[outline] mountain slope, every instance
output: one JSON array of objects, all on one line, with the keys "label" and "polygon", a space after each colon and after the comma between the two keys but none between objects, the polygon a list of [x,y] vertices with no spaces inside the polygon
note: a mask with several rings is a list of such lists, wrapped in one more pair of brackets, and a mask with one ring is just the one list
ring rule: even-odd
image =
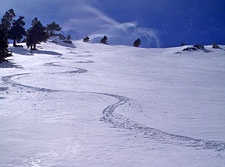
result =
[{"label": "mountain slope", "polygon": [[98,44],[88,44],[78,41],[74,41],[75,47],[58,45],[49,41],[39,46],[39,50],[32,53],[22,48],[13,49],[14,56],[10,63],[1,64],[0,98],[1,102],[0,115],[0,162],[2,167],[15,166],[172,166],[223,166],[225,150],[224,119],[225,115],[224,111],[225,53],[223,49],[212,49],[207,47],[211,52],[206,53],[202,51],[190,52],[184,52],[182,47],[162,49],[147,49],[122,46],[110,46]]}]

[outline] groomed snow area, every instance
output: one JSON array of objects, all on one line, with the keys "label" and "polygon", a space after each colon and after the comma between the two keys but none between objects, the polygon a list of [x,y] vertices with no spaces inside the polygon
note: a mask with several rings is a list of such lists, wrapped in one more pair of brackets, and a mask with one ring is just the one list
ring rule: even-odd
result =
[{"label": "groomed snow area", "polygon": [[90,44],[79,41],[73,41],[74,46],[56,44],[49,41],[38,45],[38,51],[31,52],[25,48],[9,48],[14,52],[9,62],[0,64],[0,167],[182,167],[225,167],[225,49],[212,49],[211,46],[206,46],[208,53],[203,51],[183,52],[183,47],[156,49],[135,48],[126,46],[110,46],[99,44]]}]

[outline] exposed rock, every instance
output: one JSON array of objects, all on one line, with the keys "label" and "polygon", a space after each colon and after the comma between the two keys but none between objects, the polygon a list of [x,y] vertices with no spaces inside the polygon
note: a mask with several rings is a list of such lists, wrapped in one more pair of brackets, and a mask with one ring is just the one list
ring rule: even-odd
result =
[{"label": "exposed rock", "polygon": [[203,50],[205,49],[203,45],[199,44],[195,44],[197,45],[194,45],[195,48]]},{"label": "exposed rock", "polygon": [[208,53],[209,52],[211,52],[209,50],[205,49],[205,47],[204,46],[200,44],[197,44],[191,47],[188,47],[182,50],[185,51],[196,51],[201,50]]},{"label": "exposed rock", "polygon": [[184,51],[197,51],[197,48],[195,47],[188,47],[184,49],[182,50]]},{"label": "exposed rock", "polygon": [[220,49],[220,47],[215,43],[213,43],[212,46],[212,48],[216,49]]},{"label": "exposed rock", "polygon": [[63,42],[68,44],[72,44],[72,41],[70,40],[64,40]]}]

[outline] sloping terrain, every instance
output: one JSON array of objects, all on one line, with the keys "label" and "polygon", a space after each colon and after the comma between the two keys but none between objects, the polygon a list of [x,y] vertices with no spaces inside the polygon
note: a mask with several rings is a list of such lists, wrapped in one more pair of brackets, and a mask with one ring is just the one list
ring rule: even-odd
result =
[{"label": "sloping terrain", "polygon": [[122,46],[110,46],[98,44],[88,44],[78,41],[74,41],[74,46],[61,46],[49,41],[40,45],[37,51],[31,52],[25,48],[11,48],[14,55],[9,62],[0,65],[0,163],[0,167],[22,167],[27,166],[40,167],[57,166],[61,167],[88,166],[112,166],[116,167],[127,166],[152,166],[157,167],[167,166],[171,167],[178,166],[196,166],[200,167],[211,166],[222,167],[225,163],[225,83],[225,49],[211,49],[209,45],[207,53],[200,50],[191,52],[183,52],[183,47],[158,49],[147,49]]}]

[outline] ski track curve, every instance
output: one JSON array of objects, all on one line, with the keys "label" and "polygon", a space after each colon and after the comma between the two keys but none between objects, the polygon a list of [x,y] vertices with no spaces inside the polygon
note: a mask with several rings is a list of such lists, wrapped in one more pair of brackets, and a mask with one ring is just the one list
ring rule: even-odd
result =
[{"label": "ski track curve", "polygon": [[[52,73],[50,74],[54,74],[69,73],[86,73],[89,71],[87,70],[82,68],[74,67],[68,67],[70,68],[74,68],[77,70],[66,71],[62,72],[58,72]],[[58,64],[57,63],[59,62],[48,62],[50,63],[45,63],[44,66],[59,67],[66,67]]]},{"label": "ski track curve", "polygon": [[84,61],[77,61],[74,63],[79,63],[84,64],[93,63],[95,62],[91,60],[88,60]]},{"label": "ski track curve", "polygon": [[225,142],[221,141],[206,140],[202,139],[198,139],[180,135],[173,134],[161,131],[157,129],[141,125],[119,114],[115,113],[116,109],[125,104],[132,101],[128,97],[117,95],[106,93],[95,92],[77,91],[56,90],[36,87],[24,85],[12,80],[13,77],[28,75],[31,73],[21,73],[23,74],[19,74],[7,76],[2,77],[1,79],[4,84],[21,89],[31,89],[35,91],[48,93],[57,92],[66,92],[83,93],[101,95],[111,97],[116,99],[119,100],[115,103],[106,107],[102,112],[103,116],[100,120],[101,121],[108,123],[114,126],[114,127],[126,129],[143,135],[143,137],[158,141],[164,144],[169,144],[182,146],[187,147],[189,147],[207,149],[213,149],[217,151],[221,151],[225,150]]},{"label": "ski track curve", "polygon": [[79,73],[86,73],[89,71],[87,70],[82,68],[72,67],[76,69],[77,70],[66,71],[62,72],[58,72],[52,73],[50,74],[63,74],[64,72],[64,74],[68,73],[72,74]]},{"label": "ski track curve", "polygon": [[50,63],[45,63],[44,66],[49,66],[58,67],[62,67],[62,65],[58,65],[57,63],[59,62],[48,62]]},{"label": "ski track curve", "polygon": [[75,66],[76,70],[70,71],[66,71],[61,73],[84,73],[88,72],[88,70],[80,68],[76,68]]},{"label": "ski track curve", "polygon": [[83,58],[84,56],[84,58],[89,57],[93,57],[93,55],[89,54],[79,55],[81,54],[77,55],[74,57],[79,57]]}]

